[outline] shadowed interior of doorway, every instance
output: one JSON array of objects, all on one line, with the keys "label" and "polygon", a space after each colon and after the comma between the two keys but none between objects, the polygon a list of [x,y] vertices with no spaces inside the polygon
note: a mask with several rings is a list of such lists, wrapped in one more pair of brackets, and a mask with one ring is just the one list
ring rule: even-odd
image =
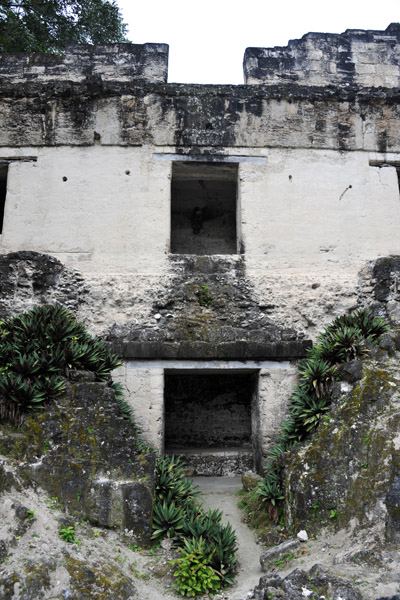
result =
[{"label": "shadowed interior of doorway", "polygon": [[253,469],[257,453],[257,445],[258,441],[256,421],[258,380],[258,373],[253,371],[226,372],[210,370],[206,372],[193,371],[189,372],[165,371],[165,453],[180,455],[188,467],[190,474],[214,476],[223,475],[237,475],[246,470]]}]

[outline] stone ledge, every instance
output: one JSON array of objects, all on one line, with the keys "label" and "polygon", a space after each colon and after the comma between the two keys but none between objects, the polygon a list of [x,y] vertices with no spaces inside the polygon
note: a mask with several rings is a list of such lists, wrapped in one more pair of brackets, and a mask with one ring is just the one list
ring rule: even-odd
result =
[{"label": "stone ledge", "polygon": [[124,341],[115,341],[110,343],[111,350],[123,358],[134,359],[241,359],[276,359],[283,360],[304,358],[307,350],[312,344],[311,340],[254,343],[240,340],[231,342],[224,342],[214,345],[207,342],[197,341],[170,342]]}]

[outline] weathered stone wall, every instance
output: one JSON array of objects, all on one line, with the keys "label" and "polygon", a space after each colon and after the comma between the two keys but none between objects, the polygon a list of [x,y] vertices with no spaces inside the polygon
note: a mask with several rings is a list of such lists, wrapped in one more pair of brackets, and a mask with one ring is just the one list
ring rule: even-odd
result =
[{"label": "weathered stone wall", "polygon": [[[346,150],[358,150],[366,152],[399,152],[399,88],[387,90],[378,88],[298,86],[294,84],[266,86],[222,86],[171,84],[140,84],[115,80],[100,82],[79,82],[67,81],[43,83],[34,81],[14,82],[0,78],[1,88],[0,139],[1,157],[36,154],[32,147],[41,146],[120,146],[124,147],[145,146],[158,146],[154,152],[202,155],[266,156],[267,148]],[[121,163],[121,173],[130,167]]]},{"label": "weathered stone wall", "polygon": [[369,359],[360,370],[361,381],[343,381],[336,384],[332,410],[308,443],[302,444],[287,453],[283,460],[285,477],[285,495],[288,526],[294,531],[305,528],[313,534],[323,525],[334,524],[338,527],[347,527],[356,532],[363,528],[375,526],[375,541],[386,536],[389,541],[398,540],[400,528],[398,487],[399,483],[399,404],[398,333],[384,336],[379,348],[372,348]]},{"label": "weathered stone wall", "polygon": [[[66,392],[38,414],[28,417],[25,424],[19,432],[3,423],[0,433],[0,451],[4,458],[0,475],[1,487],[30,485],[34,482],[46,491],[50,497],[56,497],[70,513],[87,519],[93,524],[105,527],[117,527],[131,531],[133,536],[141,543],[148,543],[152,532],[152,499],[154,491],[155,455],[142,453],[138,446],[137,434],[132,424],[121,417],[119,406],[115,399],[113,390],[105,384],[93,381],[93,373],[75,372],[75,381],[70,383]],[[14,480],[7,479],[7,471],[14,472]]]},{"label": "weathered stone wall", "polygon": [[[399,253],[400,208],[397,168],[400,164],[399,90],[390,78],[397,60],[398,28],[392,25],[382,37],[376,32],[346,32],[347,50],[342,50],[343,36],[308,36],[291,46],[301,73],[306,60],[346,64],[331,86],[311,77],[288,78],[278,64],[274,79],[252,86],[203,86],[166,83],[166,45],[70,47],[64,57],[3,56],[0,60],[0,160],[8,164],[4,219],[0,245],[2,282],[1,314],[16,312],[38,303],[59,302],[74,310],[94,332],[105,336],[127,362],[121,373],[148,439],[161,450],[164,443],[163,365],[151,368],[139,361],[243,361],[242,368],[260,370],[258,418],[258,454],[266,452],[283,418],[294,371],[293,365],[271,372],[254,362],[296,360],[304,355],[310,341],[331,318],[361,305],[375,304],[372,260]],[[236,254],[171,254],[171,187],[177,162],[205,163],[237,173],[235,198],[229,197],[229,211],[236,210],[236,243],[228,247]],[[350,75],[349,60],[357,56],[357,65],[368,64],[378,55],[375,80]],[[199,234],[202,248],[209,234],[206,220]],[[190,249],[191,226],[188,222],[186,245]],[[396,297],[388,312],[398,314]],[[181,196],[178,203],[183,216],[185,199]]]},{"label": "weathered stone wall", "polygon": [[75,313],[79,310],[79,306],[85,301],[88,291],[84,283],[84,278],[76,271],[65,268],[57,259],[51,256],[28,251],[24,251],[0,256],[0,319],[8,315],[23,312],[36,305],[55,304],[60,304]]},{"label": "weathered stone wall", "polygon": [[68,45],[63,56],[39,54],[0,54],[0,79],[25,82],[30,81],[50,82],[71,81],[77,82],[86,81],[104,81],[116,79],[123,81],[134,81],[162,83],[167,82],[168,60],[168,44],[134,44],[121,43],[110,45]]},{"label": "weathered stone wall", "polygon": [[253,84],[295,83],[320,86],[357,84],[363,86],[394,88],[400,86],[400,24],[393,23],[384,31],[370,31],[350,29],[341,34],[308,33],[300,39],[290,40],[287,47],[261,48],[246,48],[244,60],[245,83]]}]

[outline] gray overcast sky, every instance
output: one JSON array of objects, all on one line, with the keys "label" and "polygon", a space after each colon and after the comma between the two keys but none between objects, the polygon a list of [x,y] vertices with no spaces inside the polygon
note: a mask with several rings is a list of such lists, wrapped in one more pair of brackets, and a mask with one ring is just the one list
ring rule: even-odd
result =
[{"label": "gray overcast sky", "polygon": [[129,39],[135,43],[156,42],[169,44],[169,82],[204,83],[243,83],[242,62],[245,48],[251,46],[268,47],[286,45],[289,39],[299,38],[309,31],[340,33],[348,29],[384,29],[392,22],[400,22],[400,0],[338,0],[330,2],[315,0],[229,0],[117,0],[125,22],[129,25]]}]

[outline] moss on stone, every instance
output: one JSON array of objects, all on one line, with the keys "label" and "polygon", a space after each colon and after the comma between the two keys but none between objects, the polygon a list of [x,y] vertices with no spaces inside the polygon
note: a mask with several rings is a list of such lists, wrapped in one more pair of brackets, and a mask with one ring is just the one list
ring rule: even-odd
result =
[{"label": "moss on stone", "polygon": [[355,518],[360,524],[368,522],[379,500],[383,499],[392,479],[393,438],[397,430],[397,416],[390,414],[391,398],[400,391],[388,367],[371,365],[365,369],[363,381],[342,401],[337,402],[332,408],[329,423],[320,427],[309,443],[288,453],[285,466],[286,515],[289,526],[296,530],[304,527],[311,533],[316,532],[321,525],[330,523],[336,527],[346,526]]},{"label": "moss on stone", "polygon": [[71,578],[70,584],[79,594],[81,598],[86,598],[96,600],[114,600],[117,599],[124,600],[129,598],[135,594],[135,589],[130,579],[123,574],[116,566],[103,565],[101,569],[69,556],[66,559],[66,567]]},{"label": "moss on stone", "polygon": [[[130,421],[121,418],[119,408],[112,389],[103,383],[85,381],[71,386],[68,391],[43,411],[27,418],[21,435],[10,443],[10,455],[23,462],[18,468],[18,473],[28,485],[33,481],[45,489],[49,496],[55,497],[73,514],[91,520],[95,525],[127,528],[132,530],[141,544],[146,544],[151,536],[152,497],[154,480],[154,456],[142,453],[138,447],[135,430]],[[135,495],[142,500],[137,506],[133,500]]]}]

